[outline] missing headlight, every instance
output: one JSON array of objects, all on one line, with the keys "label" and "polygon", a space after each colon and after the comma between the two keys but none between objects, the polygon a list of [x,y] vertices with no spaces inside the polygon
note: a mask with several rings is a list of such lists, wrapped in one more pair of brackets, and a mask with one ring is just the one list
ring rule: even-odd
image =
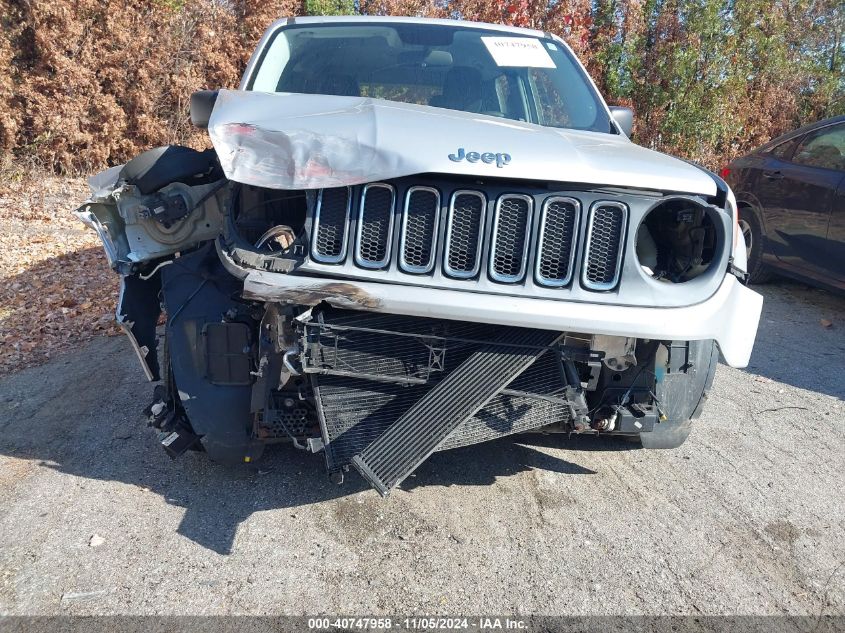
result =
[{"label": "missing headlight", "polygon": [[272,253],[285,252],[303,232],[307,207],[305,191],[274,190],[250,186],[241,186],[235,208],[235,226],[239,236],[260,251]]},{"label": "missing headlight", "polygon": [[639,263],[643,270],[655,279],[676,283],[681,283],[692,280],[707,271],[716,257],[717,237],[716,226],[707,207],[686,199],[674,199],[659,204],[646,215],[637,232],[636,252]]}]

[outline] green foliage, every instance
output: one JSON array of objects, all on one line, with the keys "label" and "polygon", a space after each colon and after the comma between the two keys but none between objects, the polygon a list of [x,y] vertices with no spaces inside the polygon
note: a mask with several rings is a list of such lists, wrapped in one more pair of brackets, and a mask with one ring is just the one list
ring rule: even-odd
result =
[{"label": "green foliage", "polygon": [[658,149],[689,157],[715,167],[780,133],[805,123],[845,112],[845,57],[842,38],[845,31],[845,7],[840,0],[661,0],[631,1],[593,0],[588,57],[589,66],[608,100],[633,104],[638,116],[635,140]]},{"label": "green foliage", "polygon": [[173,11],[178,11],[184,8],[185,0],[153,0],[154,4],[161,6],[161,7],[169,9]]},{"label": "green foliage", "polygon": [[321,16],[332,15],[351,15],[356,13],[355,4],[353,0],[306,0],[305,5],[305,10],[307,15],[317,15]]}]

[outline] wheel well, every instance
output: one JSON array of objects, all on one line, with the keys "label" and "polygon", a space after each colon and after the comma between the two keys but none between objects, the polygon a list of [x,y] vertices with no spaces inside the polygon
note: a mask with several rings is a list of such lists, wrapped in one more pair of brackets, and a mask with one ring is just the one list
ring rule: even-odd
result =
[{"label": "wheel well", "polygon": [[766,235],[766,224],[763,215],[759,210],[758,205],[748,200],[742,199],[737,199],[737,207],[739,215],[739,219],[743,218],[743,214],[753,214],[763,234]]}]

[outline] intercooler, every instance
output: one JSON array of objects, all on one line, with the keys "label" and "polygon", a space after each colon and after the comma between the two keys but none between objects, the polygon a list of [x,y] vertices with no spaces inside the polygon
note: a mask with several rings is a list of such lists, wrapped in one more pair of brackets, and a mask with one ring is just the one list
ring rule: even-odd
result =
[{"label": "intercooler", "polygon": [[[502,351],[501,368],[520,358],[526,368],[488,400],[484,406],[459,424],[436,446],[436,450],[444,450],[555,424],[567,424],[572,417],[572,404],[567,398],[569,383],[565,373],[563,348],[553,341],[558,337],[553,333],[462,322],[336,310],[314,312],[303,328],[303,370],[311,376],[317,403],[328,469],[332,472],[339,472],[387,433],[392,426],[437,386],[475,355]],[[427,425],[436,426],[441,412],[446,417],[450,401],[471,400],[475,391],[486,386],[483,375],[480,380],[452,391],[439,400]],[[524,343],[502,343],[515,335]],[[542,345],[523,342],[544,340]]]}]

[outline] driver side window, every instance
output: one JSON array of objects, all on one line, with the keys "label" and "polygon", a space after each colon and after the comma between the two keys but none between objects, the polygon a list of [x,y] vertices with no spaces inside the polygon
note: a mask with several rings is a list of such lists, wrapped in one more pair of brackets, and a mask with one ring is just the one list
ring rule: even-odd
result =
[{"label": "driver side window", "polygon": [[776,146],[769,151],[770,154],[781,160],[788,160],[789,157],[798,141],[798,139],[791,139]]},{"label": "driver side window", "polygon": [[798,164],[835,170],[845,171],[845,124],[838,124],[821,129],[808,135],[795,152],[792,161]]}]

